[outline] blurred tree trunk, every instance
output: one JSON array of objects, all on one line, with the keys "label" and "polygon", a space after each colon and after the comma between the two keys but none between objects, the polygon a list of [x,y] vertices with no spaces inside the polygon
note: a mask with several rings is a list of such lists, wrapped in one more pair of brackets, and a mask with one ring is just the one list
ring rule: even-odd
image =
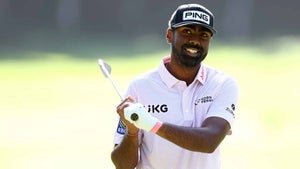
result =
[{"label": "blurred tree trunk", "polygon": [[9,0],[0,0],[0,25],[2,26],[5,21],[9,18]]},{"label": "blurred tree trunk", "polygon": [[[146,23],[147,19],[148,18],[144,18],[147,10],[147,0],[139,0],[134,2],[134,5],[127,0],[121,0],[119,3],[119,9],[118,14],[117,21],[121,28],[123,32],[131,32],[132,28],[131,26],[136,27],[138,28],[143,27],[145,21]],[[135,29],[135,31],[131,33],[138,33],[136,32],[137,30],[141,31],[141,29]]]},{"label": "blurred tree trunk", "polygon": [[225,37],[230,39],[232,38],[234,39],[238,38],[244,39],[250,36],[251,34],[251,24],[253,8],[254,4],[254,0],[226,0],[225,2],[223,23],[222,24],[222,30]]},{"label": "blurred tree trunk", "polygon": [[80,0],[59,0],[58,3],[58,5],[56,13],[56,18],[57,24],[59,31],[60,31],[64,33],[70,32],[78,30],[80,22],[80,14],[81,16],[80,7]]},{"label": "blurred tree trunk", "polygon": [[3,46],[3,44],[1,44],[1,42],[4,42],[3,41],[3,40],[1,41],[2,38],[3,39],[7,39],[7,30],[11,29],[10,28],[9,24],[8,22],[10,17],[9,4],[9,0],[0,0],[0,40],[0,45]]}]

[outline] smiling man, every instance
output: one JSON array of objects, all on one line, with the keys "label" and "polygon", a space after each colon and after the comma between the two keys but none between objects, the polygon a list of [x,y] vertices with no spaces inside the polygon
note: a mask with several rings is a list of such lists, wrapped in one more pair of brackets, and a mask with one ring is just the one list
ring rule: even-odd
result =
[{"label": "smiling man", "polygon": [[117,112],[120,117],[119,125],[115,134],[114,141],[115,147],[111,155],[112,160],[117,169],[132,169],[130,168],[147,169],[220,169],[220,159],[219,146],[222,141],[231,131],[231,127],[235,117],[235,107],[238,97],[238,87],[236,81],[229,76],[215,69],[204,64],[203,61],[207,56],[211,37],[216,34],[214,27],[214,16],[209,10],[202,6],[197,4],[186,4],[178,7],[171,17],[166,35],[167,42],[170,44],[171,50],[170,56],[163,58],[160,65],[155,69],[149,71],[141,75],[132,81],[129,86],[126,95],[126,99],[117,106]]}]

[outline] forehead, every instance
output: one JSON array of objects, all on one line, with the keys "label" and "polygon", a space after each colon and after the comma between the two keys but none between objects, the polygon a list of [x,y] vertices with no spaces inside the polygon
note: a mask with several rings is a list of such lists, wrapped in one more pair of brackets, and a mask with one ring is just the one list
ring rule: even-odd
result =
[{"label": "forehead", "polygon": [[209,31],[209,32],[211,31],[207,28],[201,25],[197,24],[188,24],[190,25],[186,25],[176,28],[179,29],[190,28],[191,29],[205,31]]}]

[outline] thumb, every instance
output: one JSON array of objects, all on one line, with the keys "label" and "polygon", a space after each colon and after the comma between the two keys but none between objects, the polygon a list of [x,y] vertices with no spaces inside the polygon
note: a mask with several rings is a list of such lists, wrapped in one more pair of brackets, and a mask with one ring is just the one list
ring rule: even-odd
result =
[{"label": "thumb", "polygon": [[128,101],[133,102],[135,102],[134,98],[130,95],[125,99],[128,99]]}]

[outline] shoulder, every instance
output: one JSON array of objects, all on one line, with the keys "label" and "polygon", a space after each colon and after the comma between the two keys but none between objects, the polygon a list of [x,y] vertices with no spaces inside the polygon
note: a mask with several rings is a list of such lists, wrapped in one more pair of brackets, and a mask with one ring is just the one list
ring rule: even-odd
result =
[{"label": "shoulder", "polygon": [[204,86],[208,87],[206,88],[214,89],[214,91],[218,91],[222,90],[222,91],[226,90],[230,91],[234,91],[238,92],[238,83],[236,79],[232,76],[222,71],[212,67],[205,65],[204,64],[206,71],[206,78]]},{"label": "shoulder", "polygon": [[204,65],[204,66],[206,70],[206,78],[207,82],[223,83],[228,82],[233,83],[237,83],[236,79],[232,76],[228,74],[223,71],[212,67],[207,65]]},{"label": "shoulder", "polygon": [[143,86],[145,84],[149,84],[147,83],[158,81],[160,78],[159,74],[157,69],[153,69],[149,70],[145,72],[140,74],[130,81],[130,86],[134,85],[134,86],[138,85],[142,85]]}]

